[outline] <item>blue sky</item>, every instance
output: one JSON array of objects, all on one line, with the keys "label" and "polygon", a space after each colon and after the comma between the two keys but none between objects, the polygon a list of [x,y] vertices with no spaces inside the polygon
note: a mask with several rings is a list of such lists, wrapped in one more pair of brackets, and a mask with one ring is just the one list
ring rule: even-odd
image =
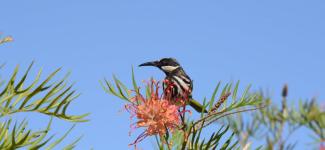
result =
[{"label": "blue sky", "polygon": [[[128,137],[129,123],[128,113],[118,113],[123,107],[123,102],[112,96],[105,94],[98,82],[105,77],[110,79],[114,73],[123,81],[130,83],[131,65],[136,66],[140,63],[165,57],[174,57],[178,59],[195,82],[194,91],[194,96],[199,99],[205,96],[210,96],[214,87],[219,80],[224,82],[240,80],[243,86],[251,83],[255,90],[262,88],[269,91],[274,96],[274,100],[278,101],[281,88],[284,83],[289,84],[289,98],[293,104],[299,99],[305,99],[315,96],[321,101],[325,99],[324,93],[325,75],[324,67],[325,47],[325,2],[320,0],[307,1],[299,0],[279,1],[281,0],[265,1],[250,0],[242,1],[211,0],[205,1],[173,1],[169,0],[159,1],[140,0],[136,1],[121,0],[117,1],[98,1],[67,0],[45,1],[40,0],[30,1],[22,1],[13,0],[1,2],[0,32],[14,37],[15,41],[0,47],[0,62],[6,62],[6,68],[1,72],[2,77],[11,72],[15,64],[20,64],[25,69],[32,60],[36,60],[35,71],[43,66],[45,75],[59,67],[63,67],[62,77],[68,71],[72,72],[70,80],[76,82],[75,88],[82,94],[77,100],[70,112],[76,113],[91,112],[91,121],[77,126],[71,136],[85,135],[77,149],[104,149],[108,146],[121,149],[127,149],[129,144],[136,136]],[[155,68],[142,68],[134,67],[138,81],[152,77],[160,79],[164,75]],[[58,121],[56,125],[57,134],[67,129],[71,124]],[[33,125],[39,126],[45,122],[38,121],[45,116],[32,115],[29,119]],[[152,149],[152,140],[148,139],[139,146],[145,149]],[[303,142],[296,149],[304,149]],[[303,135],[310,134],[302,132],[297,135]]]}]

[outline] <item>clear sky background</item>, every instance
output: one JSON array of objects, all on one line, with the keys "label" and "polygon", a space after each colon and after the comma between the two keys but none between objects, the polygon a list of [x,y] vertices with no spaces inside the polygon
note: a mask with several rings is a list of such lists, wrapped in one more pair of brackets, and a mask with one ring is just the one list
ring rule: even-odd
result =
[{"label": "clear sky background", "polygon": [[[0,61],[7,64],[0,76],[7,76],[16,64],[20,64],[25,69],[32,60],[36,61],[34,72],[43,67],[45,75],[54,69],[63,66],[60,76],[69,71],[73,72],[69,80],[76,82],[75,88],[82,94],[75,102],[70,112],[76,114],[87,112],[91,112],[90,122],[78,125],[69,138],[72,139],[80,135],[85,135],[76,148],[81,150],[93,148],[103,150],[109,146],[113,149],[127,149],[129,144],[136,138],[136,134],[130,137],[128,135],[130,121],[127,113],[120,113],[124,103],[115,97],[105,94],[98,82],[105,77],[111,80],[112,74],[116,74],[123,82],[130,83],[131,67],[146,61],[158,59],[164,57],[173,57],[177,58],[194,81],[194,96],[201,100],[204,96],[210,96],[218,81],[226,82],[240,80],[243,87],[251,83],[256,91],[261,88],[270,92],[275,101],[279,102],[281,89],[284,83],[289,84],[289,96],[290,102],[295,103],[299,99],[306,99],[316,96],[320,101],[324,101],[325,70],[325,2],[321,0],[306,1],[302,0],[292,0],[284,1],[280,0],[264,1],[251,0],[239,1],[213,0],[201,1],[186,0],[175,1],[169,0],[159,1],[141,0],[135,1],[121,0],[117,1],[97,0],[90,1],[74,0],[66,0],[46,1],[42,0],[26,1],[11,0],[0,2],[0,32],[14,37],[14,42],[0,46]],[[152,77],[159,79],[163,78],[163,74],[155,68],[142,68],[134,67],[136,75],[138,81]],[[35,128],[46,124],[45,116],[31,115],[28,119]],[[307,140],[303,140],[312,133],[302,130],[295,138],[301,140],[297,149],[306,149]],[[54,133],[63,134],[72,124],[59,121],[55,125]],[[152,149],[154,141],[147,138],[140,146],[144,149]]]}]

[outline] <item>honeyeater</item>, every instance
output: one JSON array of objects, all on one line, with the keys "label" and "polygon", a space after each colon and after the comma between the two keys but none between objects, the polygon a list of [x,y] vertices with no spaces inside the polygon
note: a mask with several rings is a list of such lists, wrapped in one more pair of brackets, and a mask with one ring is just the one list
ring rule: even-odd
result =
[{"label": "honeyeater", "polygon": [[[166,76],[165,79],[168,81],[173,83],[172,94],[172,98],[175,98],[183,96],[185,91],[190,93],[186,94],[186,95],[190,96],[187,98],[189,99],[188,104],[192,107],[198,112],[203,112],[207,113],[207,112],[200,103],[196,101],[192,98],[193,82],[189,76],[188,76],[175,58],[163,58],[161,59],[156,61],[152,61],[141,64],[138,66],[153,66],[158,68],[164,72]],[[166,88],[166,85],[162,87]]]}]

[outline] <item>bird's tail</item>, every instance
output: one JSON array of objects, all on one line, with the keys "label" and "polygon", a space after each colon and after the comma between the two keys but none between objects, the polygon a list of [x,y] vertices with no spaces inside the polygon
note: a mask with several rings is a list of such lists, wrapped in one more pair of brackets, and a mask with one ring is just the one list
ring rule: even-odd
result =
[{"label": "bird's tail", "polygon": [[191,98],[189,101],[189,105],[196,110],[196,111],[202,113],[200,112],[208,113],[208,112],[204,107],[203,105],[202,105],[197,101]]}]

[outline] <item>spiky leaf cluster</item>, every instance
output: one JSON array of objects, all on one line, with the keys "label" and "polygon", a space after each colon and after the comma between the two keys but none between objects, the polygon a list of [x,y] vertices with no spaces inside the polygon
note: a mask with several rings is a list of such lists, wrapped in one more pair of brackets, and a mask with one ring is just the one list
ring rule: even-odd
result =
[{"label": "spiky leaf cluster", "polygon": [[271,98],[266,96],[262,92],[258,94],[258,98],[265,103],[271,104],[264,109],[261,109],[249,115],[245,115],[245,119],[241,114],[236,115],[236,117],[226,117],[225,123],[229,124],[239,140],[242,148],[249,147],[256,140],[261,142],[261,139],[265,140],[264,149],[294,149],[298,141],[293,143],[289,141],[290,137],[293,133],[297,132],[299,128],[305,127],[314,133],[315,137],[314,138],[316,143],[320,143],[324,140],[325,126],[325,112],[317,102],[316,100],[304,101],[300,100],[298,107],[294,104],[289,105],[286,97],[288,90],[287,86],[285,86],[282,93],[283,98],[282,99],[281,105],[279,105],[272,103]]},{"label": "spiky leaf cluster", "polygon": [[[67,112],[71,103],[78,95],[72,89],[72,85],[69,85],[67,81],[67,76],[58,81],[53,81],[54,77],[60,70],[59,68],[53,72],[43,80],[41,80],[41,76],[42,70],[39,71],[37,75],[31,83],[28,82],[29,77],[28,75],[31,71],[33,63],[32,63],[21,77],[19,77],[19,67],[17,66],[8,81],[2,80],[1,79],[0,86],[0,149],[14,149],[25,148],[33,150],[34,149],[53,149],[64,140],[64,139],[70,132],[74,126],[61,137],[55,139],[53,135],[48,135],[51,127],[53,117],[73,122],[81,122],[88,121],[84,118],[89,114],[79,115],[71,115]],[[28,122],[25,120],[16,122],[13,115],[17,113],[24,113],[28,112],[33,112],[47,115],[51,120],[46,128],[41,130],[35,131],[29,129]],[[64,148],[66,149],[73,149],[80,138],[79,138]]]},{"label": "spiky leaf cluster", "polygon": [[[48,134],[51,128],[52,120],[52,118],[45,129],[36,131],[28,130],[28,122],[24,120],[22,122],[13,124],[12,120],[10,118],[10,120],[3,122],[5,123],[0,123],[0,149],[12,149],[26,148],[32,150],[37,150],[41,148],[44,149],[50,150],[54,148],[60,143],[62,142],[75,126],[75,125],[70,128],[63,136],[55,140],[54,140],[54,135],[49,136]],[[74,148],[76,144],[80,139],[81,138],[77,138],[76,140],[67,145],[62,149],[66,150],[70,150]]]},{"label": "spiky leaf cluster", "polygon": [[32,63],[22,77],[18,79],[17,76],[19,67],[17,66],[14,71],[11,77],[3,87],[0,96],[0,117],[16,113],[23,112],[36,112],[55,117],[75,122],[79,122],[86,121],[84,118],[89,114],[80,115],[82,116],[73,115],[69,115],[66,113],[69,106],[73,100],[80,95],[74,93],[77,91],[72,90],[72,85],[68,85],[66,81],[66,77],[58,81],[50,83],[51,79],[61,70],[59,68],[53,72],[42,81],[40,81],[42,70],[39,71],[38,74],[32,83],[28,84],[26,82],[27,77],[33,64]]}]

